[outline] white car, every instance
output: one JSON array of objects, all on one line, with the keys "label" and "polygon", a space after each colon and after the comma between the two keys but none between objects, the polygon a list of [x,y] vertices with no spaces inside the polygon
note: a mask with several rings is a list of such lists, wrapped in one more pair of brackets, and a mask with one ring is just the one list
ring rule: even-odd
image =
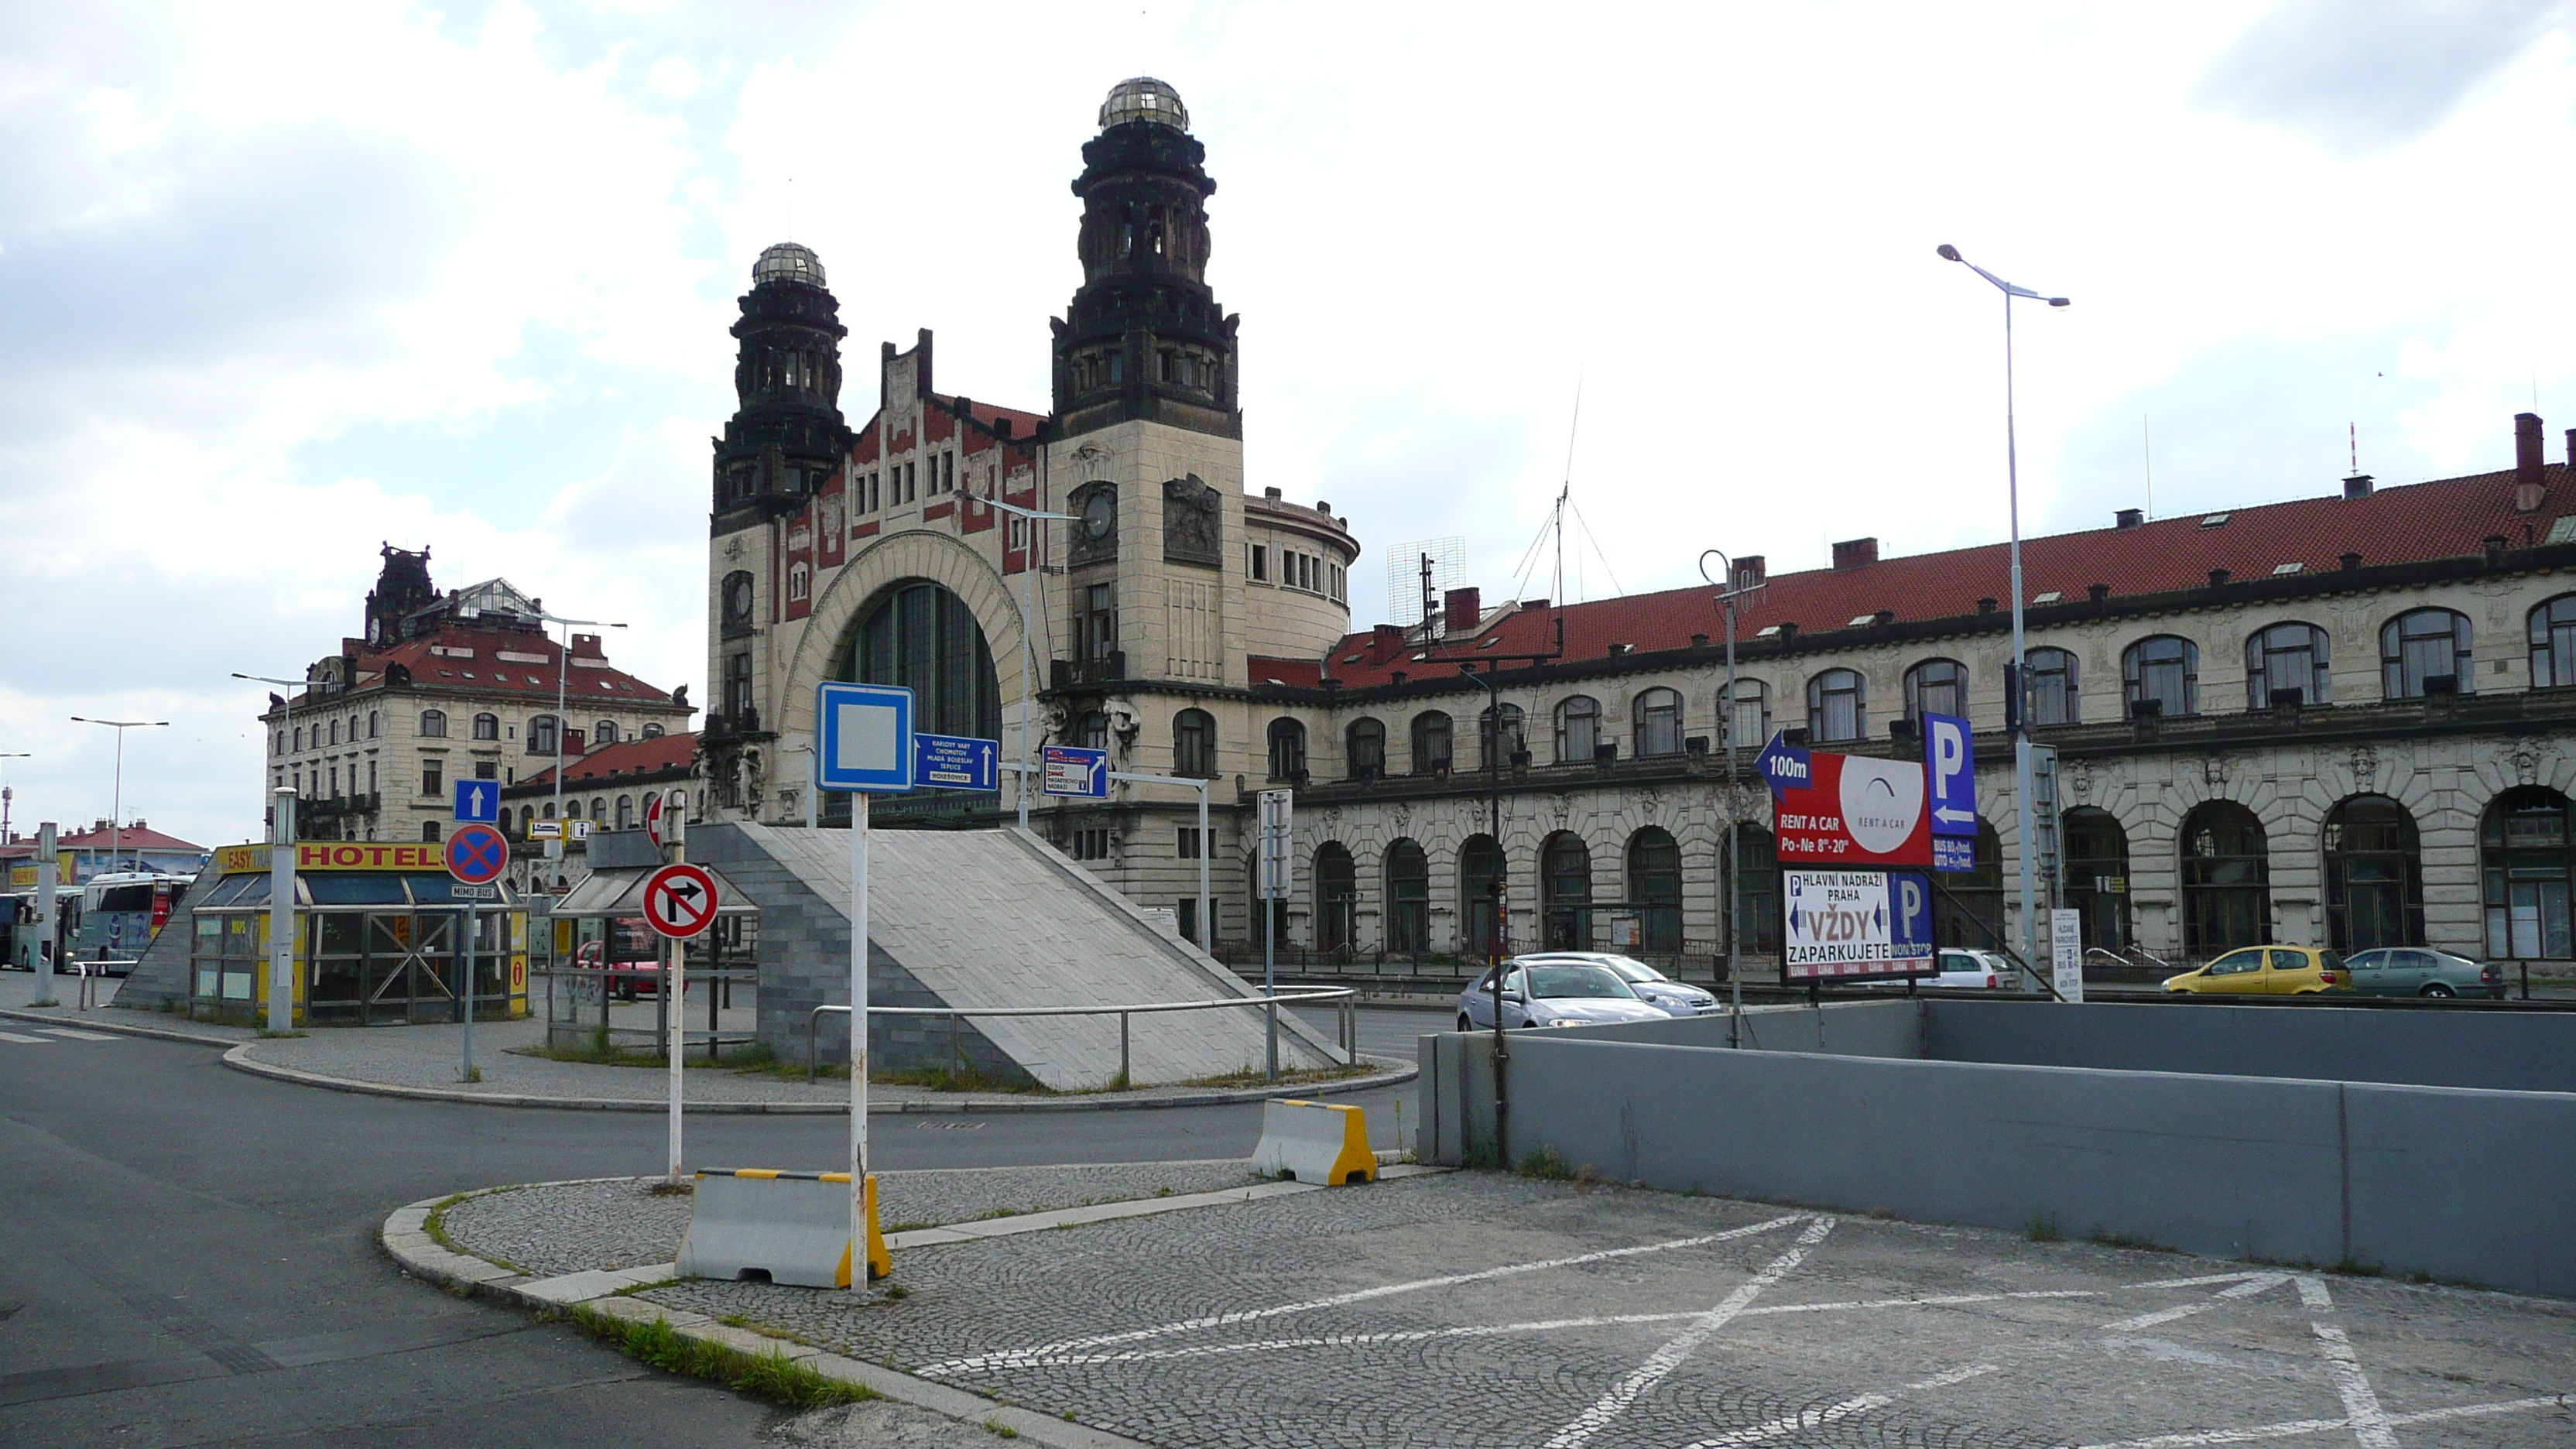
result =
[{"label": "white car", "polygon": [[1937,954],[1938,974],[1922,980],[1924,985],[1950,988],[2019,989],[2019,969],[1999,953],[1963,948],[1943,948]]},{"label": "white car", "polygon": [[1521,964],[1545,961],[1597,965],[1617,973],[1638,997],[1671,1016],[1686,1017],[1717,1012],[1720,1008],[1716,997],[1709,991],[1672,980],[1645,962],[1613,953],[1553,951],[1529,954],[1515,959]]},{"label": "white car", "polygon": [[[1505,1028],[1561,1028],[1614,1022],[1663,1020],[1667,1014],[1639,998],[1622,977],[1607,967],[1580,961],[1512,960],[1495,969],[1504,972],[1500,1004]],[[1493,1029],[1493,969],[1460,995],[1457,1030]]]}]

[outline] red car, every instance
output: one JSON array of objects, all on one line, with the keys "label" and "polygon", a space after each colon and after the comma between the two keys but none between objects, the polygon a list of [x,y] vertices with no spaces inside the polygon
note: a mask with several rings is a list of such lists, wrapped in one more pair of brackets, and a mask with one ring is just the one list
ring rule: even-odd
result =
[{"label": "red car", "polygon": [[[639,995],[659,995],[660,941],[640,919],[614,920],[608,939],[586,942],[576,949],[575,966],[590,969],[606,968],[610,972],[608,986],[616,1000],[635,1001]],[[613,956],[605,949],[613,944],[615,948]]]}]

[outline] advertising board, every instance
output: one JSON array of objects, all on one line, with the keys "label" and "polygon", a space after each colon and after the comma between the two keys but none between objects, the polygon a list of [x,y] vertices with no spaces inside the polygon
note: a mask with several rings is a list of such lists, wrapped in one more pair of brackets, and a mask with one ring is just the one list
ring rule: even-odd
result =
[{"label": "advertising board", "polygon": [[1924,765],[1918,760],[1891,760],[1806,751],[1803,782],[1772,774],[1778,859],[1784,867],[1794,864],[1822,867],[1928,867],[1933,859]]},{"label": "advertising board", "polygon": [[1930,886],[1924,875],[1882,871],[1786,870],[1783,874],[1783,979],[1794,981],[1861,980],[1929,974],[1933,968]]}]

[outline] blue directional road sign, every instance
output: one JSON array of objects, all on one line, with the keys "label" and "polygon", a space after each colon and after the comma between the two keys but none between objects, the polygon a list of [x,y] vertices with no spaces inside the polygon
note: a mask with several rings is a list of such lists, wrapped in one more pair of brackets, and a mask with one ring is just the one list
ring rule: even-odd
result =
[{"label": "blue directional road sign", "polygon": [[1809,786],[1812,778],[1809,751],[1788,745],[1781,733],[1775,733],[1755,760],[1756,772],[1776,791]]},{"label": "blue directional road sign", "polygon": [[1965,871],[1974,869],[1974,844],[1978,831],[1972,728],[1966,719],[1928,712],[1922,716],[1927,782],[1927,803],[1930,810],[1935,867],[1944,871]]},{"label": "blue directional road sign", "polygon": [[897,793],[914,788],[913,692],[905,687],[828,682],[818,685],[817,708],[820,742],[817,785],[822,789],[850,792]]},{"label": "blue directional road sign", "polygon": [[998,791],[998,740],[921,733],[914,736],[914,779],[920,787],[986,791]]},{"label": "blue directional road sign", "polygon": [[1050,745],[1044,748],[1041,777],[1043,794],[1060,796],[1106,797],[1108,793],[1108,756],[1104,749]]},{"label": "blue directional road sign", "polygon": [[469,779],[456,781],[454,787],[454,821],[475,823],[497,823],[499,816],[499,798],[500,782],[493,780]]}]

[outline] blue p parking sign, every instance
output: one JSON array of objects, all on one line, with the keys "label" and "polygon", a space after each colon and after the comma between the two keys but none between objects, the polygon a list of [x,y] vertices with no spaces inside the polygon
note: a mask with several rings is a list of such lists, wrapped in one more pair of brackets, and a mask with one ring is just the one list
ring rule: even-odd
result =
[{"label": "blue p parking sign", "polygon": [[1922,718],[1925,753],[1927,805],[1930,811],[1935,867],[1942,871],[1965,871],[1974,869],[1974,844],[1978,831],[1972,727],[1966,719],[1927,712]]},{"label": "blue p parking sign", "polygon": [[913,692],[904,687],[828,682],[818,686],[817,715],[820,746],[817,775],[818,788],[847,792],[898,793],[914,788]]}]

